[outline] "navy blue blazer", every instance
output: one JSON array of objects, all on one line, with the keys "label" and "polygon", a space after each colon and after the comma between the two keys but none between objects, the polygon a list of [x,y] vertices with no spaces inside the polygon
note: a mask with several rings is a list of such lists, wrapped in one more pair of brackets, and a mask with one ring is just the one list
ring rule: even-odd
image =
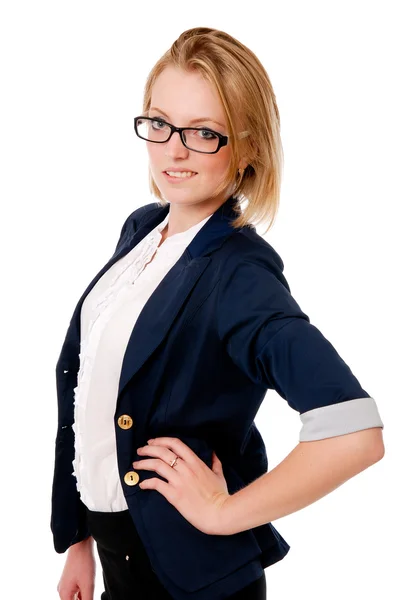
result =
[{"label": "navy blue blazer", "polygon": [[[271,523],[232,535],[208,535],[193,527],[157,490],[148,490],[124,483],[124,474],[133,470],[132,461],[142,459],[135,451],[150,438],[168,436],[180,438],[211,468],[213,448],[221,460],[229,492],[233,493],[266,472],[268,464],[264,442],[253,421],[268,389],[275,389],[300,415],[314,409],[369,396],[330,343],[311,322],[292,296],[283,272],[283,262],[275,250],[250,225],[236,230],[232,227],[234,198],[230,197],[203,226],[152,294],[138,317],[127,346],[122,366],[114,419],[119,473],[129,510],[156,574],[174,599],[216,600],[236,591],[263,574],[263,569],[282,559],[290,547]],[[125,222],[114,254],[87,287],[74,310],[56,367],[58,413],[51,521],[55,550],[60,553],[89,535],[84,509],[73,477],[74,433],[73,389],[77,385],[80,345],[80,310],[85,297],[107,269],[126,254],[166,217],[169,207],[155,202],[135,210]],[[131,416],[134,424],[129,430],[120,428],[117,421],[123,413]],[[151,477],[162,477],[155,472],[140,470],[139,481]]]}]

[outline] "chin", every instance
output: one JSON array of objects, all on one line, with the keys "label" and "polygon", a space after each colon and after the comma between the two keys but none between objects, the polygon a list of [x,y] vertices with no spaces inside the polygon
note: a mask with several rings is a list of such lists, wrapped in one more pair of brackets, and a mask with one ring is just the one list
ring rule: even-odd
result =
[{"label": "chin", "polygon": [[168,202],[172,204],[189,204],[198,203],[204,199],[200,197],[198,193],[195,194],[193,190],[179,190],[173,191],[169,190],[166,193],[159,188],[162,193],[163,198]]}]

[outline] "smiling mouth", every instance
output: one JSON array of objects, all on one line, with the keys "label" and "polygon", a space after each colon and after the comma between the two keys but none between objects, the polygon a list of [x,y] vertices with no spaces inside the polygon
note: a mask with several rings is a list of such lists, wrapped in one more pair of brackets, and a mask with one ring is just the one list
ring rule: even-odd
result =
[{"label": "smiling mouth", "polygon": [[[163,171],[163,173],[170,177],[178,179],[187,179],[191,178],[197,174],[196,172],[187,171],[177,172],[169,172],[173,174],[169,174],[167,171]],[[190,173],[190,175],[185,174],[185,175],[181,173]]]}]

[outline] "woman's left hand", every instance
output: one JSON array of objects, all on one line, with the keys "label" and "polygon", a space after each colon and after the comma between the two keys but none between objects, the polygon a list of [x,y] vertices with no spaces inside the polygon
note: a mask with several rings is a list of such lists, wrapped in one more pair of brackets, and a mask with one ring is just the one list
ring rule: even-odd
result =
[{"label": "woman's left hand", "polygon": [[[154,471],[163,477],[167,483],[158,478],[148,478],[137,484],[143,489],[154,489],[161,493],[194,527],[207,534],[218,534],[221,529],[223,509],[226,502],[230,496],[223,473],[221,462],[213,450],[212,470],[181,439],[169,437],[159,437],[148,441],[148,445],[137,449],[138,454],[154,457],[133,462],[133,467],[139,470],[143,469]],[[178,456],[175,467],[170,464]]]}]

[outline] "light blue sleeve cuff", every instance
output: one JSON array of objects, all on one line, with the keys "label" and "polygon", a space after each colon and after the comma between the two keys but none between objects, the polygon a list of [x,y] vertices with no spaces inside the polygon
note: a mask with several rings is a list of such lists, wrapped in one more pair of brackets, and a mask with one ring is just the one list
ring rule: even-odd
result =
[{"label": "light blue sleeve cuff", "polygon": [[303,424],[300,433],[299,441],[313,441],[351,433],[357,431],[375,427],[379,427],[384,428],[375,400],[370,397],[363,397],[342,402],[314,409],[301,414],[300,417]]}]

